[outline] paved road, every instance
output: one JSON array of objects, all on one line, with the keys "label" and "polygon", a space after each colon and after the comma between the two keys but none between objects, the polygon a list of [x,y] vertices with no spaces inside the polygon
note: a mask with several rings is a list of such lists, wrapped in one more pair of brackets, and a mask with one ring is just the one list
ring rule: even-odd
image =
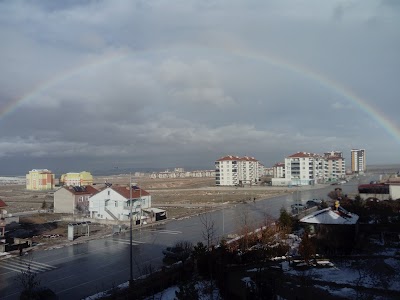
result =
[{"label": "paved road", "polygon": [[[129,276],[129,233],[62,248],[45,251],[38,251],[20,258],[19,257],[0,261],[0,299],[18,299],[19,291],[17,278],[20,271],[26,268],[27,264],[31,264],[31,269],[37,273],[42,285],[47,286],[56,292],[61,299],[79,299],[103,291],[128,280]],[[181,240],[187,240],[196,243],[203,240],[202,233],[204,228],[199,217],[194,217],[181,220],[172,220],[160,226],[135,230],[133,234],[134,276],[139,276],[146,267],[150,265],[156,269],[162,265],[162,249]],[[313,189],[304,191],[300,188],[292,188],[296,191],[292,194],[244,204],[239,204],[233,207],[213,212],[211,216],[215,222],[217,231],[216,236],[220,237],[237,232],[245,222],[252,222],[262,224],[265,218],[276,218],[279,214],[279,210],[283,207],[289,208],[294,203],[302,199],[303,203],[312,198],[327,198],[327,193],[335,187],[330,186],[320,189]],[[359,181],[354,181],[340,186],[345,194],[355,192]],[[363,177],[361,182],[367,182],[372,178]]]}]

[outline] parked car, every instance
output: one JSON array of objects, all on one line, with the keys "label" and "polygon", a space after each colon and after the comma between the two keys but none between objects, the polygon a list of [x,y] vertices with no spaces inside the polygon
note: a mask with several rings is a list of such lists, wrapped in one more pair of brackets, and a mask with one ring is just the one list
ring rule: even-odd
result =
[{"label": "parked car", "polygon": [[298,211],[302,210],[305,210],[306,208],[306,206],[302,204],[298,203],[294,204],[291,205],[292,210],[300,210]]},{"label": "parked car", "polygon": [[307,208],[321,205],[322,201],[323,200],[317,199],[311,199],[313,200],[308,200],[306,203]]},{"label": "parked car", "polygon": [[168,247],[161,252],[165,255],[164,259],[166,260],[173,261],[186,260],[190,255],[193,249],[193,246],[191,242],[187,241],[178,241],[174,246],[170,247]]}]

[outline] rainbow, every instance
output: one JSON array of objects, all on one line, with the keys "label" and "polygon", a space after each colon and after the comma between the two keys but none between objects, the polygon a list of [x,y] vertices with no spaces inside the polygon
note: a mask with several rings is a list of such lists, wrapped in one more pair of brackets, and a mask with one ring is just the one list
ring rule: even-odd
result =
[{"label": "rainbow", "polygon": [[[375,107],[371,105],[365,100],[339,82],[335,81],[316,71],[299,64],[295,64],[270,54],[262,54],[246,49],[220,47],[214,48],[204,48],[199,47],[194,50],[200,49],[221,51],[224,55],[228,54],[243,58],[261,61],[269,65],[283,69],[317,83],[322,87],[332,91],[336,94],[341,96],[357,107],[367,115],[379,123],[379,125],[400,144],[400,130],[395,123]],[[39,84],[28,92],[12,101],[0,110],[0,120],[14,111],[24,103],[36,97],[42,93],[56,86],[62,82],[89,70],[110,64],[128,57],[133,54],[124,52],[122,53],[115,53],[106,55],[96,60],[70,69],[56,76],[49,80]]]},{"label": "rainbow", "polygon": [[59,74],[46,81],[40,83],[30,90],[24,94],[11,101],[2,108],[0,110],[0,120],[6,116],[16,110],[25,103],[32,99],[37,97],[46,91],[54,87],[67,80],[75,77],[89,70],[101,67],[122,59],[128,56],[126,53],[112,53],[101,57],[100,59],[91,60],[85,63],[66,70]]}]

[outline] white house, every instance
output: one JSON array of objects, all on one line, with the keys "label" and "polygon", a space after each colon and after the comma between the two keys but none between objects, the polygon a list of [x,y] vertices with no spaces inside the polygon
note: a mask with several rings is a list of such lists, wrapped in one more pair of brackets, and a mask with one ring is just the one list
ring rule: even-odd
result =
[{"label": "white house", "polygon": [[89,198],[89,210],[91,218],[125,221],[129,221],[131,216],[136,223],[140,222],[144,217],[143,209],[151,208],[151,195],[146,191],[136,186],[131,186],[131,192],[129,186],[113,186],[106,187],[105,189]]}]

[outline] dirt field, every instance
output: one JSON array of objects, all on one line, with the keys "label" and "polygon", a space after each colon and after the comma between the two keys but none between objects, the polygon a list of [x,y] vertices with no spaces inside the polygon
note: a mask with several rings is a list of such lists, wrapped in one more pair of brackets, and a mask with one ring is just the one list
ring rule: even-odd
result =
[{"label": "dirt field", "polygon": [[[152,206],[167,209],[169,219],[185,217],[209,210],[216,209],[222,205],[228,205],[241,202],[253,201],[259,199],[263,199],[290,192],[284,188],[254,186],[241,188],[231,187],[215,187],[213,178],[190,178],[168,179],[153,179],[141,177],[131,179],[133,183],[148,191],[152,196]],[[22,225],[19,231],[19,235],[26,236],[34,236],[33,241],[44,247],[52,247],[62,244],[68,244],[67,237],[67,223],[58,221],[63,215],[48,213],[25,217],[21,217],[20,221]],[[26,190],[24,185],[8,185],[0,187],[0,199],[4,200],[8,206],[6,211],[13,213],[25,211],[40,210],[44,205],[47,209],[52,208],[54,191],[47,191],[39,192]],[[119,176],[99,177],[95,178],[96,187],[101,188],[106,183],[129,185],[130,179],[128,174]],[[100,237],[111,233],[111,228],[103,225],[91,225],[92,238]],[[87,237],[77,238],[82,241]]]},{"label": "dirt field", "polygon": [[[258,199],[271,197],[289,192],[286,188],[266,187],[246,187],[242,188],[228,187],[215,187],[213,178],[190,178],[168,179],[152,179],[145,177],[131,179],[133,183],[150,192],[152,196],[152,205],[155,207],[168,207],[168,212],[170,217],[178,217],[185,213],[185,207],[188,213],[192,213],[197,206],[202,207],[219,206],[223,203],[230,202],[234,203],[246,201],[253,201],[254,198]],[[53,195],[54,191],[27,191],[23,185],[8,185],[4,186],[0,186],[0,199],[4,200],[8,206],[6,210],[10,213],[42,209],[43,204],[47,208],[51,208],[53,204]],[[99,177],[95,178],[96,186],[100,188],[106,182],[116,184],[129,184],[129,175],[121,175],[119,176]],[[175,215],[175,211],[180,211],[176,214]]]}]

